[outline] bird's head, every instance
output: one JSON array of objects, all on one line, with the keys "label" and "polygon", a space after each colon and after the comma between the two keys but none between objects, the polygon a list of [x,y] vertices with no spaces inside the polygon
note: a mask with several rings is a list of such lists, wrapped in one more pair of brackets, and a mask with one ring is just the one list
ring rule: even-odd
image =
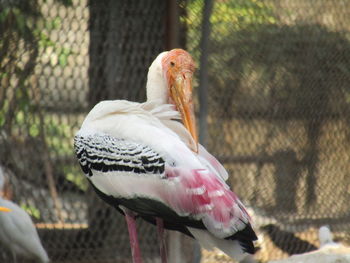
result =
[{"label": "bird's head", "polygon": [[12,211],[12,210],[6,207],[4,207],[0,206],[0,212],[8,212]]},{"label": "bird's head", "polygon": [[329,226],[325,225],[319,228],[319,237],[320,245],[323,246],[329,243],[332,243],[333,241],[333,235],[331,231],[330,230]]},{"label": "bird's head", "polygon": [[192,81],[195,68],[195,64],[189,53],[181,49],[173,49],[173,50],[161,53],[152,64],[149,70],[147,86],[147,97],[148,101],[155,100],[161,101],[161,103],[169,103],[175,105],[176,109],[180,112],[182,119],[184,125],[190,133],[197,145],[198,141],[193,105],[192,90]]}]

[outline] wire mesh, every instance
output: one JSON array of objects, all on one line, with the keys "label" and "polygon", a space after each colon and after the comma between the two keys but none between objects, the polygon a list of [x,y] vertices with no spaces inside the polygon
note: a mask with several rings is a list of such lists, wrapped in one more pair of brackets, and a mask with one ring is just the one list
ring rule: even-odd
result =
[{"label": "wire mesh", "polygon": [[[349,217],[349,159],[348,107],[350,47],[349,36],[349,1],[313,1],[237,1],[214,1],[214,7],[210,18],[211,30],[208,57],[209,62],[208,115],[207,119],[209,128],[208,147],[228,168],[232,187],[250,208],[260,232],[265,235],[263,248],[271,242],[276,249],[261,249],[258,256],[265,260],[313,250],[317,242],[317,227],[328,224],[344,241],[348,241]],[[200,60],[200,31],[204,1],[190,1],[185,21],[188,27],[188,50]],[[295,234],[303,236],[310,244],[304,246],[292,239]]]},{"label": "wire mesh", "polygon": [[[1,1],[1,35],[4,36],[1,42],[1,111],[0,115],[1,131],[1,164],[11,171],[12,200],[30,213],[37,226],[43,244],[53,262],[130,262],[130,251],[126,225],[122,216],[99,200],[91,190],[77,165],[73,149],[73,138],[85,115],[95,102],[106,98],[121,97],[133,99],[143,96],[147,65],[163,49],[161,45],[165,27],[161,24],[165,6],[161,1],[148,1],[139,6],[138,1],[89,1],[47,1]],[[154,227],[141,222],[139,226],[142,233],[141,246],[146,262],[153,262],[159,256]],[[5,250],[0,261],[13,262],[12,254]],[[133,39],[137,40],[133,46],[128,45]],[[108,86],[105,93],[99,92]],[[110,76],[124,76],[117,79]],[[102,72],[110,67],[110,72]]]},{"label": "wire mesh", "polygon": [[[310,1],[294,0],[215,0],[210,19],[211,32],[209,40],[209,82],[207,106],[208,141],[207,148],[224,163],[230,174],[229,183],[248,206],[260,235],[258,260],[265,261],[311,250],[318,246],[317,228],[325,224],[330,225],[337,239],[346,242],[350,241],[348,232],[350,215],[349,134],[350,3],[346,0],[314,0]],[[73,152],[72,140],[85,115],[94,104],[103,99],[124,99],[142,101],[145,97],[145,82],[148,67],[157,54],[164,50],[168,32],[166,26],[169,1],[154,0],[150,1],[38,0],[22,1],[0,1],[0,158],[2,167],[6,167],[11,187],[8,196],[28,212],[36,224],[43,244],[53,262],[130,262],[130,251],[125,222],[120,215],[97,198],[82,175]],[[200,43],[204,1],[199,0],[178,1],[180,25],[180,43],[199,61],[201,54]],[[159,260],[158,250],[154,227],[140,222],[139,229],[142,252],[148,263]],[[229,262],[228,258],[220,254],[203,251],[202,262]],[[12,254],[5,249],[0,251],[0,262],[12,262]],[[186,253],[189,263],[192,256],[191,246],[186,246]]]}]

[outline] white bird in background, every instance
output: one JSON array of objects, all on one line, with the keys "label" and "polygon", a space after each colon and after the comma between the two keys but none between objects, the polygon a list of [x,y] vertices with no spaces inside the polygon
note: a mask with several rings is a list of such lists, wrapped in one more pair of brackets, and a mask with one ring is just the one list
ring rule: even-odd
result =
[{"label": "white bird in background", "polygon": [[[17,255],[36,260],[42,263],[50,262],[48,256],[41,243],[36,229],[29,215],[21,208],[16,204],[8,200],[3,199],[0,195],[0,243],[11,251],[13,256],[14,262],[16,262]],[[4,178],[2,173],[0,171],[0,186],[3,187]]]},{"label": "white bird in background", "polygon": [[328,226],[323,226],[319,228],[319,233],[320,248],[314,251],[306,253],[294,255],[288,258],[280,260],[275,261],[271,261],[268,263],[311,263],[318,262],[316,263],[345,262],[350,262],[350,248],[343,245],[344,244],[333,242],[333,235]]},{"label": "white bird in background", "polygon": [[333,241],[333,235],[328,226],[321,226],[319,230],[319,234],[320,248],[329,247],[337,247],[341,246],[341,245]]},{"label": "white bird in background", "polygon": [[142,262],[135,225],[135,215],[157,226],[161,244],[161,262],[167,262],[163,236],[163,228],[179,231],[198,240],[205,249],[217,247],[230,256],[238,260],[255,251],[253,243],[257,238],[250,224],[250,218],[243,205],[225,182],[228,176],[222,165],[198,143],[192,101],[192,80],[194,69],[194,63],[190,55],[184,50],[176,49],[171,51],[160,53],[149,69],[147,85],[147,103],[136,103],[123,100],[105,101],[98,103],[87,116],[75,137],[75,150],[83,171],[91,184],[100,197],[125,215],[128,227],[133,258],[136,263]]}]

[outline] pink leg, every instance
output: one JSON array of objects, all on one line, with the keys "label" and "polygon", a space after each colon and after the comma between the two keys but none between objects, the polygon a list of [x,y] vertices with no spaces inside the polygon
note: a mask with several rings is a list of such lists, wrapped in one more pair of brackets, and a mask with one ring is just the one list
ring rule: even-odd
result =
[{"label": "pink leg", "polygon": [[133,263],[141,263],[143,262],[141,256],[138,240],[137,235],[136,225],[135,221],[135,217],[133,213],[127,209],[123,209],[125,216],[128,228],[130,242],[131,248],[132,253]]},{"label": "pink leg", "polygon": [[159,218],[156,218],[157,227],[158,237],[160,245],[160,249],[161,261],[163,263],[167,263],[167,259],[166,248],[164,236],[164,229],[163,220]]}]

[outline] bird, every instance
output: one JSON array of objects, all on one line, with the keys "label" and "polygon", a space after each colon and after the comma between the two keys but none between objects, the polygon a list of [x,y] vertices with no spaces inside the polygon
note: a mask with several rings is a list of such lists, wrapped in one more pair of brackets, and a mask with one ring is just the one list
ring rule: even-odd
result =
[{"label": "bird", "polygon": [[342,246],[340,244],[333,241],[333,235],[331,231],[330,230],[329,226],[325,225],[324,225],[319,228],[319,233],[318,233],[320,244],[320,248],[329,247],[338,247]]},{"label": "bird", "polygon": [[350,262],[350,248],[343,245],[344,244],[333,242],[333,236],[328,226],[321,226],[318,233],[320,245],[318,249],[310,252],[299,254],[293,255],[290,257],[285,259],[274,261],[270,261],[270,263],[298,263],[300,262],[307,263],[320,262],[318,263],[339,262]]},{"label": "bird", "polygon": [[[17,260],[17,255],[36,260],[37,262],[44,263],[50,262],[48,255],[42,245],[35,227],[29,215],[25,211],[12,201],[4,199],[0,196],[0,243],[9,250],[12,254],[15,263]],[[0,185],[3,186],[4,178],[0,172]]]},{"label": "bird", "polygon": [[13,178],[13,176],[14,176],[12,172],[1,164],[0,165],[0,197],[1,195],[4,199],[11,200],[13,196],[13,195],[10,183],[9,182],[9,178]]},{"label": "bird", "polygon": [[225,182],[228,177],[227,170],[198,142],[192,98],[192,80],[195,68],[194,62],[189,53],[182,49],[174,49],[159,54],[149,68],[146,87],[147,101],[143,103],[132,102],[124,100],[110,100],[99,102],[87,115],[74,139],[74,146],[76,155],[83,172],[97,194],[124,215],[127,223],[133,260],[134,263],[142,262],[135,225],[135,218],[139,217],[152,224],[156,225],[160,242],[160,253],[162,262],[167,262],[163,234],[164,229],[179,231],[197,240],[206,249],[218,248],[228,255],[237,260],[243,259],[247,254],[254,254],[254,241],[258,239],[252,227],[249,216],[243,204]]},{"label": "bird", "polygon": [[10,208],[0,206],[0,212],[10,212],[11,210],[12,209],[8,209]]}]

